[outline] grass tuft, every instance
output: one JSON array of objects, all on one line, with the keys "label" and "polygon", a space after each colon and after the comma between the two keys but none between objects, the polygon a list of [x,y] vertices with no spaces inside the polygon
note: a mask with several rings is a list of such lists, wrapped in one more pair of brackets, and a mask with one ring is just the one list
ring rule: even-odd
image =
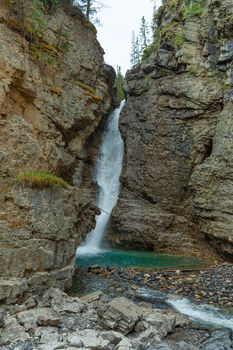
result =
[{"label": "grass tuft", "polygon": [[16,176],[16,180],[21,183],[26,184],[32,187],[41,188],[48,187],[61,186],[65,188],[69,188],[69,184],[66,181],[61,178],[50,173],[44,172],[40,172],[36,173],[32,172],[27,172]]}]

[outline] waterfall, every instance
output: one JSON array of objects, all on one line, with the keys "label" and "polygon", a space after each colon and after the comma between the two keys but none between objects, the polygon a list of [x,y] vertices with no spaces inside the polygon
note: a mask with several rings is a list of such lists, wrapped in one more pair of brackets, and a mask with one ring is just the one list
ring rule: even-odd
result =
[{"label": "waterfall", "polygon": [[108,227],[112,211],[116,204],[118,199],[120,188],[120,177],[122,169],[124,145],[119,129],[119,119],[120,113],[124,105],[124,100],[120,106],[111,113],[105,127],[99,154],[96,163],[94,175],[94,181],[99,185],[99,192],[97,198],[97,207],[101,209],[101,214],[96,217],[96,226],[87,236],[87,238],[83,245],[78,248],[77,254],[94,253],[100,250],[101,244]]}]

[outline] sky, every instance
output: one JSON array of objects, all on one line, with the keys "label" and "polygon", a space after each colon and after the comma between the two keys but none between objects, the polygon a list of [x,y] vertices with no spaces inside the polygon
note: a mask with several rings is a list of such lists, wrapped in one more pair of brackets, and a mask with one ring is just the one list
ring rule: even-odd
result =
[{"label": "sky", "polygon": [[[146,20],[151,24],[153,12],[153,5],[154,1],[150,0],[104,0],[103,2],[105,6],[98,15],[102,25],[98,27],[98,39],[105,52],[105,59],[106,63],[112,65],[116,69],[117,65],[121,66],[123,74],[130,68],[130,57],[132,34],[133,29],[136,35],[138,34],[142,16],[145,16]],[[157,7],[161,5],[161,0],[157,0],[156,5]]]}]

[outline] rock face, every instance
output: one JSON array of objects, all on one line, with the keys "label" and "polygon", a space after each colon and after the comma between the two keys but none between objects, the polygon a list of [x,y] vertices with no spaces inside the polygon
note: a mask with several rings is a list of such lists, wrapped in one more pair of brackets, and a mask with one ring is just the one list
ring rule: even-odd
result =
[{"label": "rock face", "polygon": [[126,86],[128,98],[121,117],[121,130],[125,141],[126,149],[122,179],[122,192],[118,205],[113,213],[112,230],[107,239],[120,245],[132,245],[164,251],[190,252],[203,255],[203,250],[207,254],[214,255],[208,241],[225,257],[233,257],[233,223],[232,210],[233,206],[232,185],[233,180],[232,173],[233,165],[232,148],[233,126],[232,81],[233,67],[233,42],[232,31],[233,5],[231,0],[211,0],[204,2],[199,1],[199,11],[194,15],[182,0],[176,1],[166,0],[158,13],[158,22],[157,39],[150,49],[154,53],[140,65],[127,73]]},{"label": "rock face", "polygon": [[[90,188],[86,188],[82,182],[84,169],[88,160],[88,143],[102,119],[106,117],[113,104],[113,90],[114,70],[103,63],[103,51],[96,38],[95,29],[85,21],[83,15],[73,8],[59,7],[52,13],[32,8],[31,2],[21,2],[20,13],[16,5],[12,9],[6,6],[4,0],[0,5],[0,183],[0,302],[11,302],[22,296],[28,291],[41,292],[45,286],[57,286],[63,289],[70,286],[72,278],[76,248],[88,231],[93,227],[96,209],[89,204],[92,199]],[[71,186],[67,189],[57,187],[45,188],[32,188],[18,184],[15,179],[17,175],[28,171],[35,172],[47,171],[63,177]],[[35,17],[35,13],[40,15],[40,19]]]}]

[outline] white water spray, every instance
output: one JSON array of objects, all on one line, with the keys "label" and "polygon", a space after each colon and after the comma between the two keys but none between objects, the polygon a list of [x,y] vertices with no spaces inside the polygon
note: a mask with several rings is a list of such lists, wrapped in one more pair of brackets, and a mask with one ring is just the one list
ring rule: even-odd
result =
[{"label": "white water spray", "polygon": [[180,312],[188,316],[195,321],[201,324],[206,325],[211,325],[217,327],[229,328],[233,330],[233,318],[231,313],[225,309],[221,309],[210,305],[204,305],[206,304],[199,305],[192,303],[186,298],[170,298],[167,302]]},{"label": "white water spray", "polygon": [[121,174],[123,160],[124,144],[119,129],[119,116],[125,102],[122,102],[119,108],[115,109],[109,117],[104,131],[99,155],[96,164],[94,176],[94,179],[97,183],[99,187],[99,193],[97,199],[97,207],[101,209],[101,214],[96,217],[96,227],[88,235],[86,240],[82,246],[78,248],[77,253],[80,254],[90,254],[98,252],[100,250],[101,244],[108,227],[112,211],[116,204],[118,199],[120,188],[120,183],[119,179]]},{"label": "white water spray", "polygon": [[166,295],[165,293],[152,290],[148,288],[141,288],[137,290],[139,294],[147,298],[149,297],[150,301],[154,299],[160,300],[160,299],[169,304],[179,312],[188,316],[195,322],[199,324],[207,327],[211,326],[214,328],[229,328],[233,330],[233,314],[230,310],[223,308],[216,307],[212,305],[200,304],[196,304],[185,298],[178,295]]}]

